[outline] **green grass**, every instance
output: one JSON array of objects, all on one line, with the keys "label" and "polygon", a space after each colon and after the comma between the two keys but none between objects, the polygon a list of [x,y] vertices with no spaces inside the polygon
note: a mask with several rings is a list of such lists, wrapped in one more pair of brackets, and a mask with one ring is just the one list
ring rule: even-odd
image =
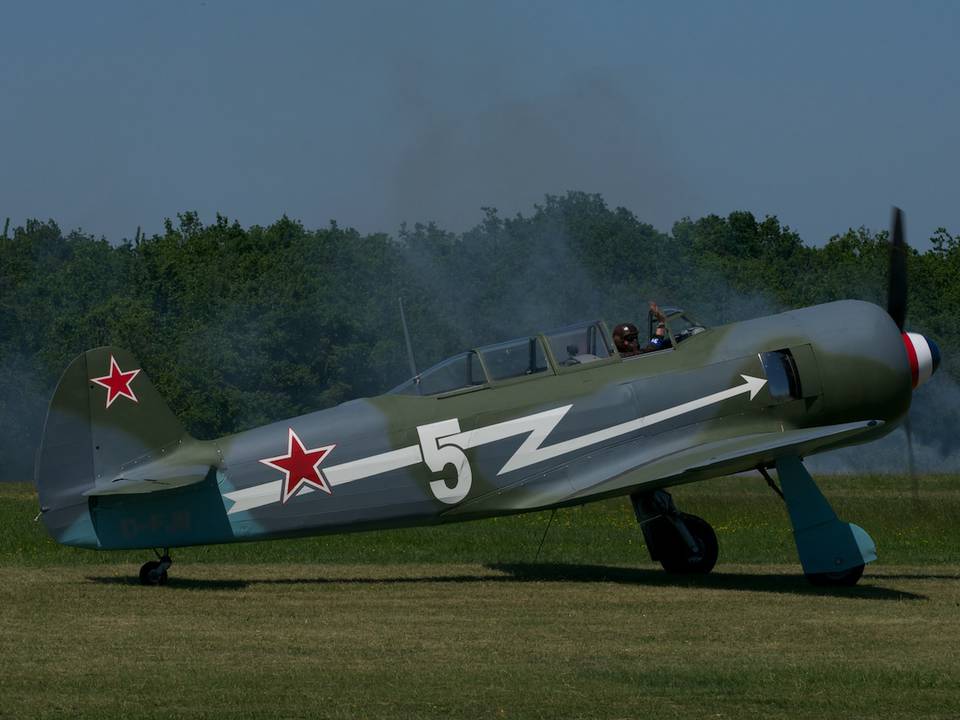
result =
[{"label": "green grass", "polygon": [[148,553],[102,553],[58,547],[33,520],[38,507],[30,485],[0,485],[0,718],[279,718],[743,718],[955,718],[960,716],[960,666],[955,660],[960,628],[960,482],[951,476],[923,477],[917,503],[905,477],[825,477],[820,483],[840,514],[870,530],[882,556],[854,589],[817,589],[800,574],[783,505],[758,478],[731,478],[675,489],[680,508],[707,518],[717,528],[722,556],[709,577],[670,577],[650,563],[626,499],[557,512],[539,559],[534,558],[549,512],[440,527],[178,550],[167,588],[141,588],[134,575]]},{"label": "green grass", "polygon": [[708,578],[675,580],[652,568],[527,564],[508,566],[441,564],[368,565],[212,564],[181,567],[166,588],[143,588],[117,568],[87,567],[0,568],[0,717],[421,718],[821,718],[825,717],[954,718],[960,714],[960,669],[955,659],[960,627],[960,566],[881,568],[854,590],[818,591],[796,576],[793,566],[729,565]]},{"label": "green grass", "polygon": [[[266,562],[355,563],[450,563],[526,562],[533,560],[551,514],[544,512],[450,525],[281,541],[181,549],[174,554],[179,563],[262,563]],[[919,501],[914,502],[908,477],[879,475],[823,477],[819,483],[841,517],[864,527],[877,542],[882,564],[957,563],[960,544],[960,477],[945,475],[924,476],[920,482]],[[721,550],[720,563],[792,563],[797,559],[784,505],[756,475],[720,479],[673,489],[674,496],[682,510],[705,517],[717,531]],[[630,564],[646,560],[646,552],[628,500],[623,498],[558,511],[547,535],[539,559],[564,562]],[[29,484],[0,484],[0,565],[104,563],[114,565],[144,562],[145,552],[98,552],[60,547],[48,538],[41,523],[33,521],[39,506]]]}]

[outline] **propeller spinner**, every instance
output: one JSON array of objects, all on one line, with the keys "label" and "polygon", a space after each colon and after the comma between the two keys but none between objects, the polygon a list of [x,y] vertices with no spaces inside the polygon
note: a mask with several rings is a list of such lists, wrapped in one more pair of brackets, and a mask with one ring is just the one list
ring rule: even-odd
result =
[{"label": "propeller spinner", "polygon": [[906,332],[902,335],[908,358],[912,377],[912,387],[915,389],[927,381],[940,366],[940,349],[934,341],[918,333]]}]

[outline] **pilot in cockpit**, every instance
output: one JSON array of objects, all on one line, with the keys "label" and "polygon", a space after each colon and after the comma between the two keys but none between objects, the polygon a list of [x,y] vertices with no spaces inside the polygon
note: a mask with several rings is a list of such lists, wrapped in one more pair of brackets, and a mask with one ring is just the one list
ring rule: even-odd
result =
[{"label": "pilot in cockpit", "polygon": [[666,333],[666,328],[664,322],[658,322],[653,335],[650,339],[644,351],[647,352],[653,352],[657,350],[665,349],[671,346],[671,342]]},{"label": "pilot in cockpit", "polygon": [[641,352],[639,348],[639,342],[638,338],[639,334],[638,328],[633,323],[623,323],[616,326],[613,332],[613,341],[621,357],[629,357],[637,355]]},{"label": "pilot in cockpit", "polygon": [[650,325],[655,327],[650,338],[646,345],[640,352],[653,352],[671,347],[672,343],[666,329],[666,317],[654,301],[649,301],[649,307]]},{"label": "pilot in cockpit", "polygon": [[671,339],[667,332],[665,315],[654,301],[649,301],[649,308],[650,336],[648,341],[641,346],[638,339],[639,333],[638,328],[632,323],[617,324],[613,332],[613,341],[621,357],[630,357],[672,347]]}]

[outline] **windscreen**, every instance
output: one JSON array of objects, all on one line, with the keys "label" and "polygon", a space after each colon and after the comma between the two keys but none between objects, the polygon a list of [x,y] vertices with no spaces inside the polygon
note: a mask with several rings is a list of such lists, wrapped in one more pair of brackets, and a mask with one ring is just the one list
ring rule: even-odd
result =
[{"label": "windscreen", "polygon": [[433,366],[416,377],[411,379],[390,391],[391,394],[432,395],[450,392],[463,388],[486,384],[486,379],[475,351],[469,351],[443,361]]}]

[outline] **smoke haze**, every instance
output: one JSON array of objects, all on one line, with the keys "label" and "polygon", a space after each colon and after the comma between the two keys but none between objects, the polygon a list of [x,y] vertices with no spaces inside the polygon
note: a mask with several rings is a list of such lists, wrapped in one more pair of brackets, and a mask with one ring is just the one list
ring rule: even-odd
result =
[{"label": "smoke haze", "polygon": [[618,73],[595,73],[571,78],[563,89],[528,100],[502,99],[469,115],[443,106],[410,108],[423,123],[422,129],[403,152],[399,162],[388,216],[413,222],[431,220],[448,229],[462,232],[477,219],[468,209],[478,204],[497,208],[506,216],[525,211],[546,193],[559,195],[577,188],[592,188],[615,206],[622,205],[664,231],[679,217],[693,214],[703,204],[675,173],[682,163],[661,132],[662,114],[645,105],[643,100],[623,91],[631,84]]},{"label": "smoke haze", "polygon": [[[957,437],[960,426],[960,386],[942,368],[930,381],[916,390],[909,413],[912,426],[913,440],[913,454],[916,473],[960,473],[960,442]],[[850,447],[810,457],[806,461],[811,472],[832,473],[908,473],[910,469],[908,447],[905,431],[902,426],[883,438],[868,444]]]}]

